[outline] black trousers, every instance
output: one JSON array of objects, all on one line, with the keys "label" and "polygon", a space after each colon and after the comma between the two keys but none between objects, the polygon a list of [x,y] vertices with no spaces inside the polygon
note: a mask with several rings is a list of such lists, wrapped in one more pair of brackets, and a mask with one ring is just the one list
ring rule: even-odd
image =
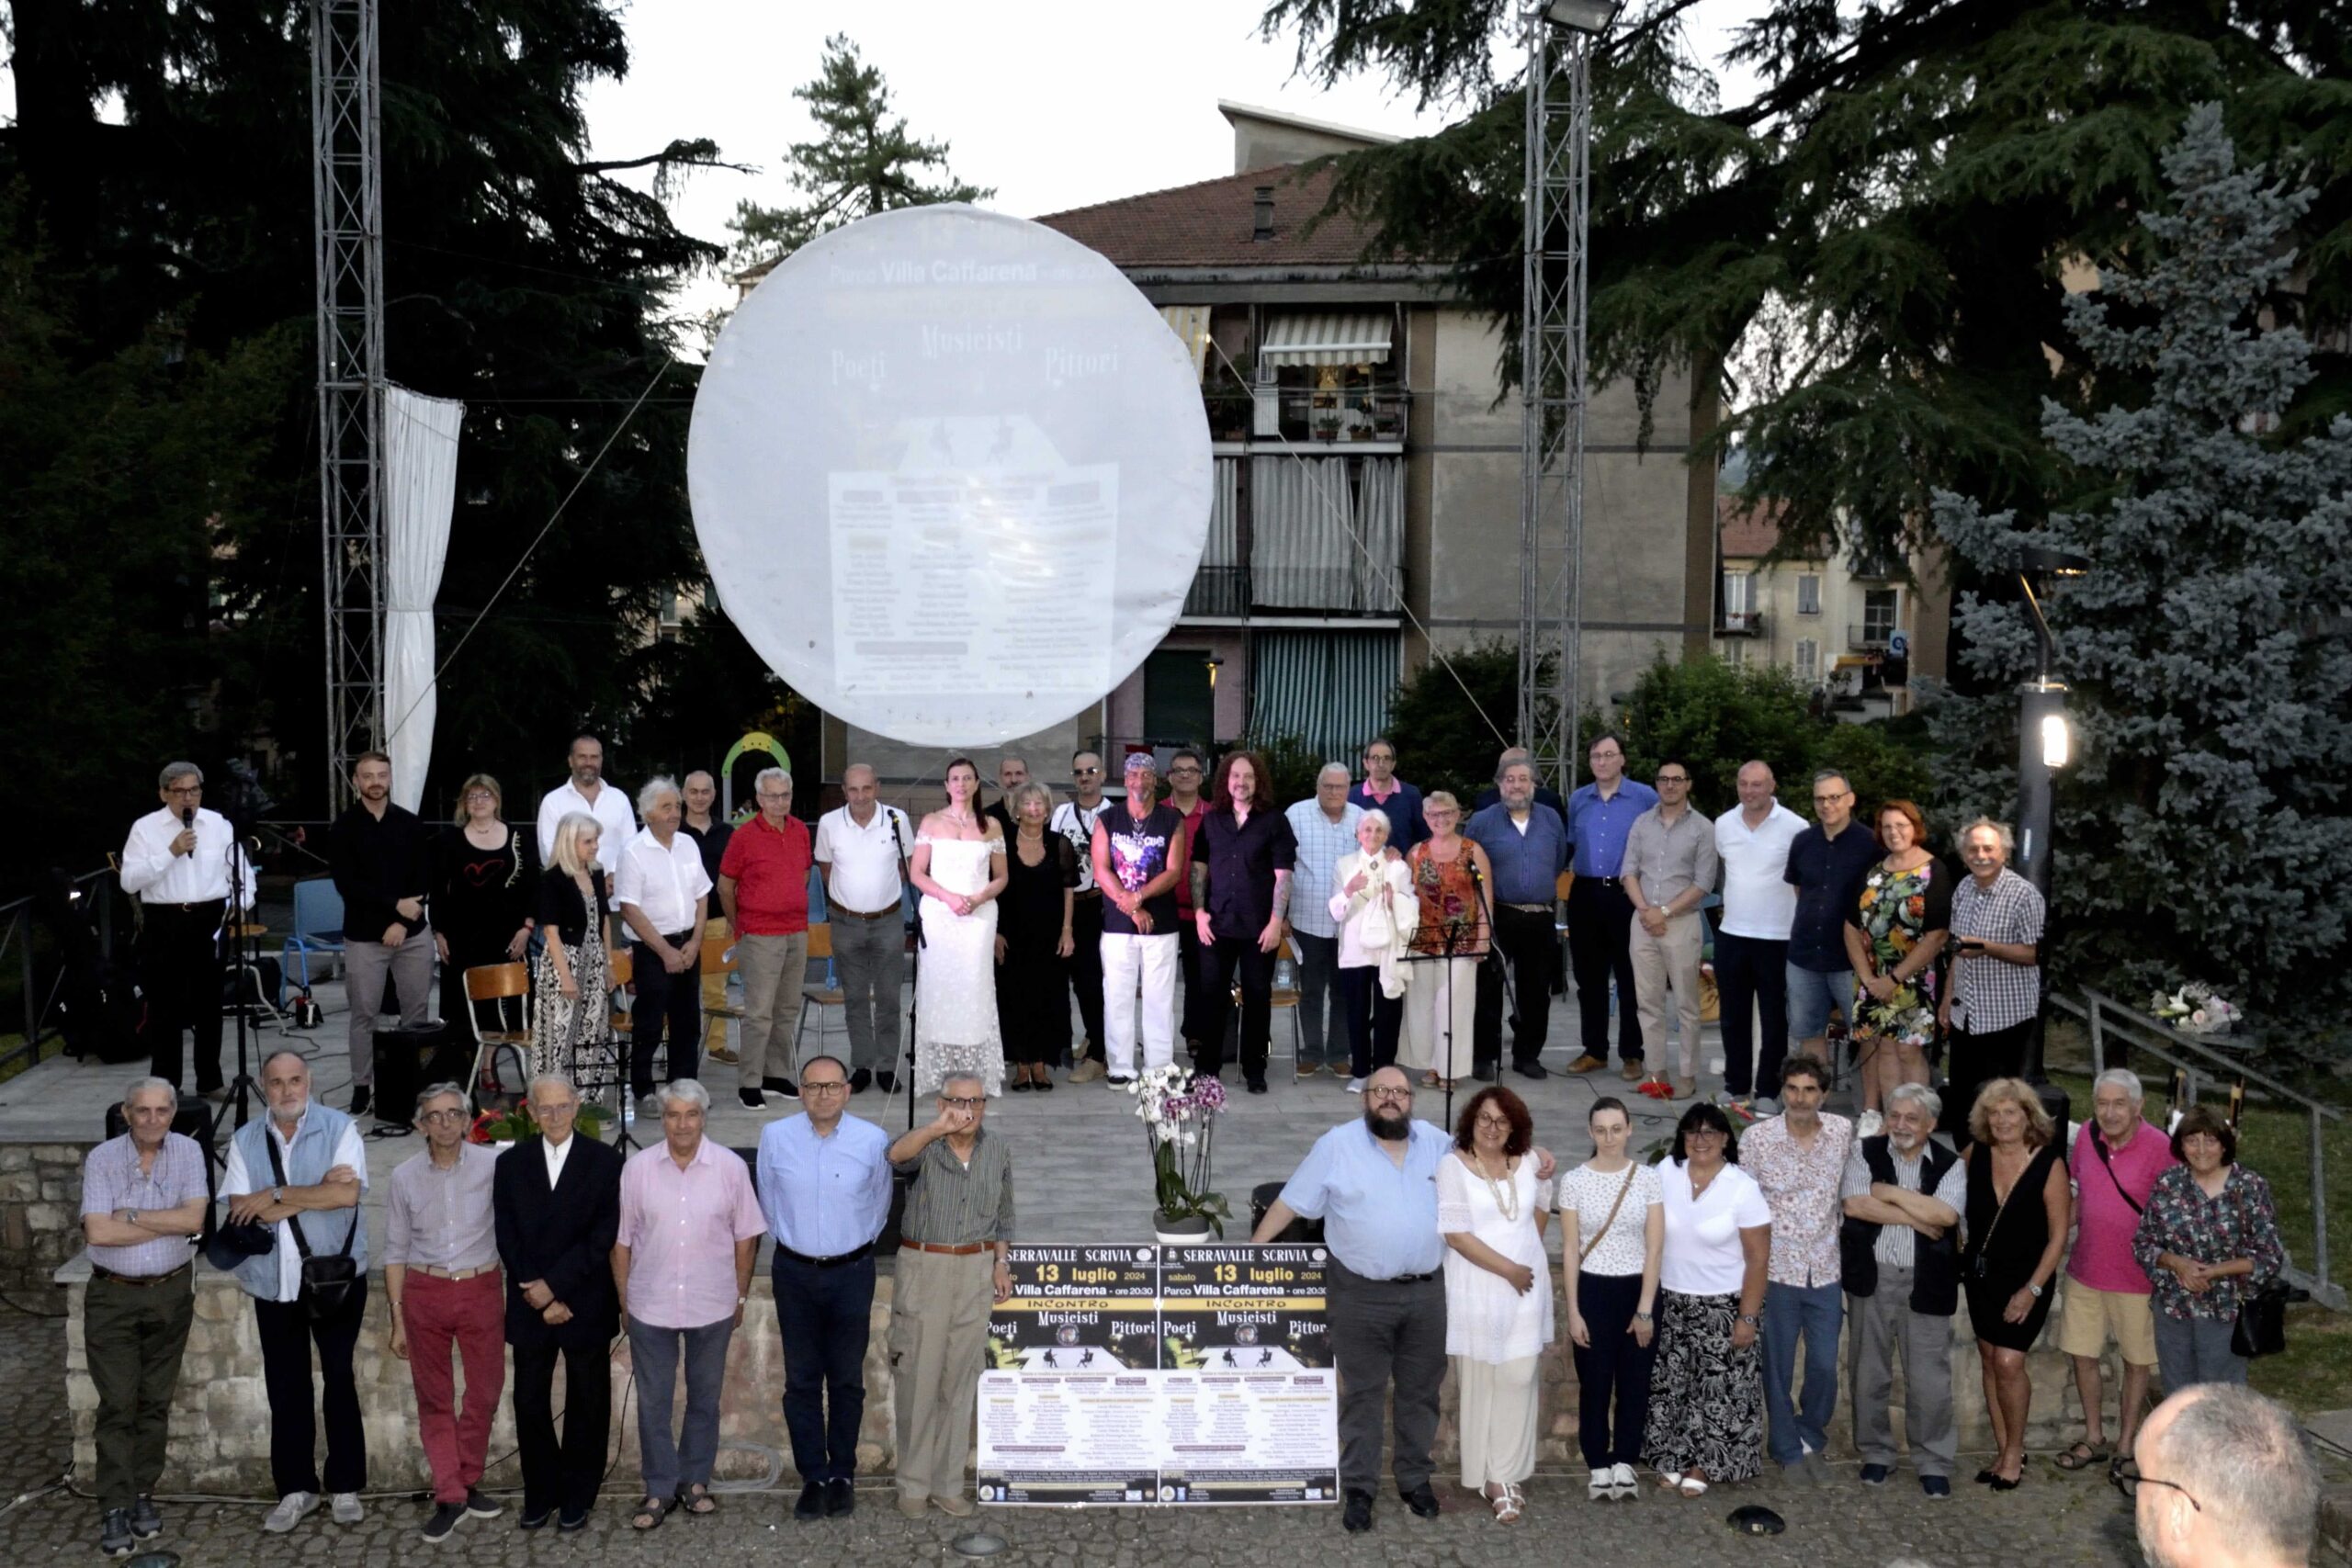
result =
[{"label": "black trousers", "polygon": [[1207,1038],[1207,984],[1203,976],[1203,951],[1197,936],[1196,922],[1189,911],[1180,912],[1179,927],[1180,947],[1180,971],[1182,988],[1179,1036],[1189,1044],[1198,1044]]},{"label": "black trousers", "polygon": [[1339,972],[1340,988],[1346,1008],[1351,1052],[1351,1077],[1366,1079],[1373,1072],[1394,1064],[1397,1055],[1404,998],[1388,998],[1381,989],[1377,964],[1341,968]]},{"label": "black trousers", "polygon": [[216,942],[226,900],[214,900],[192,906],[155,905],[143,908],[139,956],[153,1075],[177,1085],[180,1081],[183,1029],[192,1032],[196,1091],[216,1090],[223,1082],[221,1061],[223,971]]},{"label": "black trousers", "polygon": [[[354,1372],[354,1356],[365,1314],[368,1278],[360,1275],[340,1310],[328,1320],[313,1321],[308,1291],[291,1303],[254,1300],[271,1423],[270,1447],[273,1484],[279,1496],[298,1492],[341,1494],[365,1491],[367,1476],[366,1439]],[[319,1417],[323,1413],[327,1456],[322,1486],[316,1454]],[[314,1343],[323,1388],[314,1389],[311,1372]]]},{"label": "black trousers", "polygon": [[1247,1082],[1262,1081],[1266,1072],[1271,1032],[1272,983],[1276,955],[1261,951],[1254,939],[1218,937],[1201,955],[1209,1027],[1204,1037],[1199,1070],[1214,1074],[1222,1070],[1227,1022],[1232,1008],[1231,991],[1238,978],[1242,995],[1238,1047],[1241,1066]]},{"label": "black trousers", "polygon": [[866,1397],[863,1375],[876,1277],[874,1258],[820,1269],[777,1253],[772,1267],[772,1283],[786,1372],[783,1406],[796,1469],[805,1482],[850,1480],[855,1473],[857,1442]]},{"label": "black trousers", "polygon": [[[1536,1063],[1547,1041],[1551,987],[1557,958],[1557,939],[1552,917],[1500,905],[1495,910],[1494,942],[1510,963],[1510,986],[1516,1010],[1511,1054],[1513,1064],[1522,1066]],[[1474,1032],[1474,1058],[1478,1066],[1498,1064],[1501,1053],[1501,1032],[1506,1011],[1505,982],[1495,964],[1480,964]]]},{"label": "black trousers", "polygon": [[654,1086],[654,1058],[666,1041],[668,1048],[666,1082],[697,1077],[701,1038],[701,941],[699,932],[664,933],[664,940],[693,953],[693,964],[682,974],[671,975],[646,944],[637,944],[633,971],[637,993],[632,1011],[631,1089],[639,1099],[651,1093]]},{"label": "black trousers", "polygon": [[1411,1282],[1369,1280],[1333,1259],[1328,1267],[1328,1314],[1333,1354],[1341,1389],[1338,1420],[1340,1479],[1343,1492],[1374,1491],[1383,1437],[1382,1417],[1393,1387],[1394,1449],[1391,1472],[1401,1493],[1409,1493],[1432,1480],[1431,1450],[1438,1427],[1441,1386],[1447,1368],[1445,1288],[1440,1276]]},{"label": "black trousers", "polygon": [[1582,1050],[1604,1061],[1609,1054],[1610,982],[1613,976],[1616,985],[1619,1055],[1627,1062],[1638,1062],[1644,1057],[1644,1042],[1634,1002],[1636,992],[1630,951],[1632,908],[1630,900],[1615,878],[1577,877],[1567,903],[1571,962],[1577,987]]},{"label": "black trousers", "polygon": [[1084,1037],[1082,1043],[1073,1048],[1071,1064],[1089,1058],[1103,1060],[1104,1018],[1103,984],[1100,945],[1102,933],[1103,900],[1100,893],[1077,895],[1072,903],[1073,952],[1067,964],[1071,986],[1076,994]]},{"label": "black trousers", "polygon": [[[514,1345],[514,1403],[526,1516],[537,1516],[556,1508],[577,1513],[593,1506],[606,1465],[611,1420],[611,1350],[607,1344],[565,1348],[550,1344]],[[564,1362],[566,1389],[562,1432],[559,1435],[552,1408],[553,1378],[559,1356]]]},{"label": "black trousers", "polygon": [[1638,1464],[1645,1438],[1655,1346],[1641,1346],[1632,1332],[1632,1318],[1638,1306],[1642,1280],[1641,1275],[1595,1275],[1576,1271],[1577,1307],[1587,1326],[1589,1347],[1570,1347],[1579,1382],[1579,1443],[1587,1468],[1595,1471],[1617,1463]]},{"label": "black trousers", "polygon": [[[1720,1000],[1720,1027],[1724,1056],[1724,1087],[1731,1095],[1777,1097],[1787,1048],[1787,941],[1750,938],[1719,931],[1714,937],[1714,965]],[[1762,1037],[1760,1053],[1755,1047],[1752,1026],[1760,1010]]]},{"label": "black trousers", "polygon": [[1973,1140],[1967,1124],[1977,1095],[1983,1084],[1996,1078],[2020,1076],[2034,1021],[2030,1018],[2006,1028],[1978,1034],[1961,1025],[1951,1030],[1941,1124],[1959,1148],[1965,1149]]}]

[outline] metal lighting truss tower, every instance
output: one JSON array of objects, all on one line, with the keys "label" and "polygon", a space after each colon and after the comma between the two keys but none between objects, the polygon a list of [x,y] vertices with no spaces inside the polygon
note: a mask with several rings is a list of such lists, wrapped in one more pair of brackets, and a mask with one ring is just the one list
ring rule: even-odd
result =
[{"label": "metal lighting truss tower", "polygon": [[383,696],[384,618],[381,591],[380,421],[385,385],[377,0],[311,0],[314,212],[318,374],[330,807],[345,798],[354,756],[380,745],[384,730]]},{"label": "metal lighting truss tower", "polygon": [[1589,54],[1619,10],[1617,0],[1540,0],[1526,12],[1525,184],[1521,371],[1523,421],[1518,734],[1533,757],[1537,776],[1567,796],[1581,763],[1578,728],[1582,609],[1583,494],[1590,123]]}]

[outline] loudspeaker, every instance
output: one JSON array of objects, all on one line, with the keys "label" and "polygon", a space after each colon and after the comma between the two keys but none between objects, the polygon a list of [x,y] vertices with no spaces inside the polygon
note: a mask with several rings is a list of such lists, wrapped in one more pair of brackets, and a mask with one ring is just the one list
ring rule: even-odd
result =
[{"label": "loudspeaker", "polygon": [[374,1115],[379,1122],[406,1127],[413,1119],[417,1096],[427,1084],[442,1082],[462,1083],[471,1063],[470,1043],[460,1040],[456,1030],[444,1023],[433,1023],[418,1030],[379,1029],[374,1035]]},{"label": "loudspeaker", "polygon": [[[181,1094],[171,1130],[189,1137],[204,1146],[209,1147],[214,1116],[214,1106],[198,1095]],[[119,1102],[107,1106],[105,1115],[105,1136],[109,1139],[122,1135],[128,1129]]]}]

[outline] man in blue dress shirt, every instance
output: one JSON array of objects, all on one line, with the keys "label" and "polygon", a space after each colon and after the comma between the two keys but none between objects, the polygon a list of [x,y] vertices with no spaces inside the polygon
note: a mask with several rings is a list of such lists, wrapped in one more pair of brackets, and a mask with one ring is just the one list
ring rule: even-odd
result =
[{"label": "man in blue dress shirt", "polygon": [[1577,989],[1583,1054],[1568,1066],[1572,1073],[1589,1073],[1605,1067],[1609,1052],[1610,985],[1613,976],[1618,998],[1618,1046],[1623,1077],[1636,1082],[1643,1077],[1644,1040],[1634,1010],[1635,980],[1631,956],[1633,907],[1621,878],[1625,842],[1634,821],[1659,801],[1655,789],[1624,776],[1625,756],[1620,738],[1605,732],[1593,740],[1587,755],[1593,781],[1577,789],[1569,797],[1566,827],[1574,845],[1572,866],[1575,875],[1567,908],[1571,964]]},{"label": "man in blue dress shirt", "polygon": [[[1344,1527],[1352,1533],[1370,1529],[1380,1450],[1382,1405],[1394,1387],[1394,1474],[1400,1495],[1419,1517],[1439,1515],[1430,1453],[1438,1425],[1440,1391],[1446,1368],[1446,1300],[1442,1270],[1445,1247],[1437,1224],[1436,1174],[1453,1140],[1435,1125],[1412,1119],[1413,1091],[1405,1071],[1391,1065],[1370,1076],[1362,1117],[1321,1135],[1257,1228],[1252,1242],[1268,1243],[1301,1217],[1323,1220],[1329,1258],[1326,1288],[1333,1354],[1342,1390],[1338,1419]],[[1534,1148],[1539,1180],[1551,1179],[1552,1156]]]},{"label": "man in blue dress shirt", "polygon": [[[1539,1079],[1548,1075],[1539,1059],[1547,1041],[1551,987],[1559,952],[1554,919],[1558,877],[1568,863],[1570,844],[1560,815],[1541,801],[1532,763],[1523,750],[1506,754],[1498,777],[1498,801],[1474,813],[1462,831],[1485,849],[1494,873],[1494,942],[1510,964],[1515,1008],[1512,1050],[1513,1066],[1522,1076]],[[1499,1070],[1503,990],[1482,967],[1475,1037],[1476,1075],[1489,1081]]]},{"label": "man in blue dress shirt", "polygon": [[854,1510],[854,1472],[865,1396],[862,1375],[876,1277],[872,1247],[889,1216],[891,1185],[888,1134],[872,1122],[844,1113],[849,1089],[848,1070],[834,1056],[819,1055],[805,1064],[800,1083],[804,1113],[768,1124],[761,1136],[756,1165],[758,1199],[775,1243],[772,1280],[786,1372],[784,1414],[803,1489],[792,1513],[799,1521],[848,1515]]}]

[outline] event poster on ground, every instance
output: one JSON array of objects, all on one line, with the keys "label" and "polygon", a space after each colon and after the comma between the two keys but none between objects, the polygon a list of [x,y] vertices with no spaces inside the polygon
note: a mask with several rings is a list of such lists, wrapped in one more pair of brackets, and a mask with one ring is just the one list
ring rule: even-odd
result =
[{"label": "event poster on ground", "polygon": [[1305,1245],[1182,1247],[1013,1247],[1012,1299],[994,1309],[978,1393],[978,1495],[983,1502],[1017,1505],[1324,1503],[1337,1500],[1336,1386],[1325,1314],[1323,1247]]}]

